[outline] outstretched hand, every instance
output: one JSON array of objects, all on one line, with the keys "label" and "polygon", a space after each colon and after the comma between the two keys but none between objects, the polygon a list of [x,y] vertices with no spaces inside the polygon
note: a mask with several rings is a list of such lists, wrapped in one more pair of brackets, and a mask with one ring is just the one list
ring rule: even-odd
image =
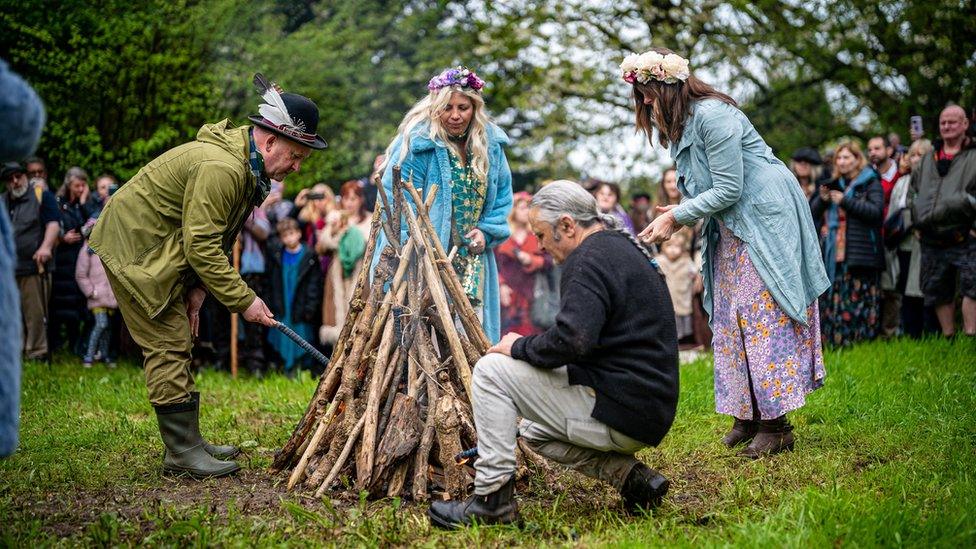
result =
[{"label": "outstretched hand", "polygon": [[658,206],[654,208],[660,214],[637,236],[640,240],[646,243],[650,243],[659,244],[667,240],[676,232],[681,229],[681,224],[677,222],[672,211],[678,205],[669,205],[665,206]]}]

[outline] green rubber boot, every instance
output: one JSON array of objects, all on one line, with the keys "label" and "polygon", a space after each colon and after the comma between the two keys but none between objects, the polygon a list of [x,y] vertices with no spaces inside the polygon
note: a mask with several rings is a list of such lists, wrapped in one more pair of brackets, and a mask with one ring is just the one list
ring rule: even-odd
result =
[{"label": "green rubber boot", "polygon": [[198,402],[192,398],[186,402],[155,407],[160,433],[166,449],[163,465],[164,473],[189,476],[195,479],[200,479],[227,476],[241,469],[235,461],[223,461],[215,458],[206,451],[203,439],[199,432],[199,414]]},{"label": "green rubber boot", "polygon": [[[238,447],[231,445],[212,445],[204,437],[203,440],[204,449],[213,457],[220,460],[230,460],[242,453]],[[196,402],[198,411],[200,407],[200,392],[191,392],[191,398]]]}]

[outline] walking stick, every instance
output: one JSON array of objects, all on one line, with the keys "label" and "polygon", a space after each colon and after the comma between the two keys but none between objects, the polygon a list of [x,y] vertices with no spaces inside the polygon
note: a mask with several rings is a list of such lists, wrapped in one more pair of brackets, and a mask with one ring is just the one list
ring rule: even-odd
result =
[{"label": "walking stick", "polygon": [[327,368],[329,364],[329,359],[327,358],[312,345],[283,323],[276,321],[274,326],[301,348],[308,353],[318,362],[323,366]]},{"label": "walking stick", "polygon": [[[231,313],[230,318],[231,329],[230,338],[230,363],[232,378],[236,379],[238,371],[238,313]],[[233,246],[233,264],[235,271],[240,272],[240,265],[241,247],[240,240],[238,237]]]}]

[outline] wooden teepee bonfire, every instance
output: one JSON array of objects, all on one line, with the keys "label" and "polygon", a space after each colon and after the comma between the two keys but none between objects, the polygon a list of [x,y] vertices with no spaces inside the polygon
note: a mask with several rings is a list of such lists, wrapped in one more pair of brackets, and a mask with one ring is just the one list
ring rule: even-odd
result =
[{"label": "wooden teepee bonfire", "polygon": [[[433,228],[427,211],[438,189],[428,189],[428,200],[425,204],[411,182],[401,182],[399,167],[394,167],[393,198],[379,189],[386,220],[378,210],[374,214],[363,266],[353,294],[351,305],[328,369],[323,374],[302,419],[272,464],[272,471],[291,470],[288,487],[313,491],[318,498],[333,488],[340,475],[347,474],[355,490],[367,490],[372,497],[409,495],[416,500],[426,500],[432,490],[458,498],[470,482],[469,469],[457,463],[454,456],[477,443],[470,403],[471,369],[490,344]],[[370,283],[371,260],[379,231],[385,231],[389,243],[380,255]],[[409,240],[400,245],[401,223],[406,223]],[[458,319],[463,330],[456,329]]]}]

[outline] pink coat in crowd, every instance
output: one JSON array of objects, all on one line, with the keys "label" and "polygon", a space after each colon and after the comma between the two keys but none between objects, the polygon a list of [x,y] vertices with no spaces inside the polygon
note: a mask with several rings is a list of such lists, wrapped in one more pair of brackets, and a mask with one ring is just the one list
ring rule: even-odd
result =
[{"label": "pink coat in crowd", "polygon": [[87,246],[78,254],[75,274],[77,283],[81,291],[88,300],[87,305],[89,309],[100,308],[110,308],[114,309],[118,307],[117,301],[111,288],[104,268],[100,259],[96,254],[90,252]]}]

